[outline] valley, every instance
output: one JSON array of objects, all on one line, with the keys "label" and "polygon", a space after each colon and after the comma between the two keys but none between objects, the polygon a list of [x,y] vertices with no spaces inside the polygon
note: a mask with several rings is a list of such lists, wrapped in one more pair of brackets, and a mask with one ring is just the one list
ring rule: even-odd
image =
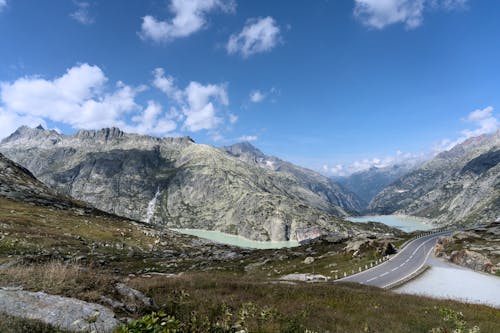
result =
[{"label": "valley", "polygon": [[[56,161],[68,151],[77,165],[99,150],[109,162],[120,156],[129,156],[118,164],[98,162],[87,171],[86,182],[97,177],[100,183],[127,173],[132,178],[131,167],[140,162],[152,165],[151,157],[139,157],[138,146],[147,147],[144,154],[155,154],[160,159],[162,149],[181,149],[194,145],[193,141],[130,136],[116,129],[109,129],[67,137],[39,128],[34,129],[22,128],[0,144],[0,150],[26,163],[26,168],[1,155],[0,212],[0,283],[5,287],[19,286],[26,290],[38,290],[109,307],[120,316],[136,318],[152,308],[126,296],[116,294],[115,286],[123,282],[153,298],[156,309],[164,297],[172,297],[156,289],[166,283],[198,295],[202,280],[212,281],[223,288],[233,288],[229,294],[240,293],[240,288],[273,286],[274,292],[298,293],[310,300],[308,307],[322,304],[316,295],[318,289],[329,288],[335,292],[361,293],[375,299],[394,294],[381,294],[377,290],[343,283],[352,282],[383,287],[411,275],[422,266],[437,239],[443,245],[443,235],[459,235],[451,231],[431,235],[408,242],[424,232],[433,232],[433,220],[419,217],[392,215],[348,217],[342,206],[322,207],[340,187],[310,171],[264,154],[247,144],[228,148],[230,157],[218,152],[212,158],[230,159],[220,167],[255,170],[262,169],[261,173],[271,172],[275,179],[293,179],[323,200],[314,204],[326,220],[299,224],[300,218],[292,219],[286,242],[279,237],[249,239],[236,228],[234,235],[215,230],[211,221],[202,229],[177,229],[178,222],[169,215],[161,215],[176,203],[162,196],[162,190],[172,185],[161,177],[163,162],[157,161],[156,169],[142,169],[145,176],[134,180],[137,192],[144,179],[151,179],[149,200],[139,203],[143,214],[129,213],[127,218],[114,215],[114,209],[101,204],[108,212],[93,207],[97,193],[109,193],[76,186],[75,178],[82,177],[82,167],[70,167],[73,177],[60,176],[62,171],[53,172],[64,166]],[[273,318],[267,327],[284,327],[295,319],[276,298],[271,308],[287,318],[285,322]],[[321,330],[326,322],[309,315],[299,320],[296,324]],[[415,261],[415,268],[408,263],[408,272],[391,270],[390,266],[405,258],[407,251]],[[185,315],[187,310],[202,315],[203,309],[183,306],[171,311],[180,320],[198,320]],[[460,303],[425,299],[422,304],[438,304],[455,307]],[[54,188],[49,188],[26,169],[31,166]],[[252,302],[254,307],[262,306],[261,299],[240,295],[245,302]],[[354,321],[339,323],[339,330],[354,329]],[[227,182],[217,188],[230,191],[241,186]],[[249,215],[242,220],[253,225],[262,217]],[[383,320],[364,323],[370,327],[389,324]],[[66,145],[65,140],[75,147],[75,142],[85,147],[81,152]],[[347,310],[345,301],[334,306],[341,313]],[[194,209],[193,217],[202,220],[206,214]],[[251,303],[228,303],[234,310]],[[78,136],[83,136],[93,136],[90,142],[84,144]],[[18,313],[7,311],[15,317],[7,319],[16,325]],[[402,299],[410,299],[416,305],[414,296],[398,295]],[[88,273],[96,284],[90,285],[85,280]],[[219,173],[210,173],[202,176],[217,179]],[[487,321],[481,321],[482,329],[488,333]],[[400,291],[417,292],[416,289],[401,287]],[[426,243],[420,255],[418,242]],[[117,154],[116,148],[121,146],[128,148]],[[45,165],[39,155],[52,161]],[[301,245],[297,240],[298,236],[306,238]],[[75,284],[80,286],[73,290],[65,288]],[[70,198],[70,194],[75,194],[81,201]],[[25,325],[44,325],[37,321]],[[58,284],[50,284],[46,279],[55,280]],[[173,159],[169,168],[177,168]],[[57,276],[45,276],[50,270]],[[311,188],[315,181],[322,185]],[[115,165],[122,165],[110,174]],[[291,191],[291,200],[298,200]],[[24,150],[13,148],[22,144]],[[325,228],[326,222],[336,224]],[[215,325],[210,320],[203,325]],[[314,287],[308,288],[305,284],[312,283]],[[313,200],[306,196],[299,200]],[[154,179],[164,182],[161,186]],[[267,171],[271,163],[273,170]],[[238,204],[228,201],[228,205]]]}]

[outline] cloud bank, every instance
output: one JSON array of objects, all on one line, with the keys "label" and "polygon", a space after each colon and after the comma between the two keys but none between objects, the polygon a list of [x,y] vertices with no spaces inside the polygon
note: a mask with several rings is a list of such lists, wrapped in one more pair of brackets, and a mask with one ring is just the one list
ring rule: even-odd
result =
[{"label": "cloud bank", "polygon": [[427,152],[417,153],[404,153],[398,150],[393,156],[377,157],[367,159],[359,160],[347,165],[339,164],[332,166],[326,164],[322,166],[322,172],[328,175],[337,176],[347,176],[351,174],[369,169],[373,167],[380,168],[389,167],[396,164],[413,164],[431,157],[443,151],[448,150],[470,138],[485,134],[489,134],[494,133],[500,129],[500,120],[493,114],[494,109],[491,105],[485,108],[472,111],[466,118],[461,120],[466,124],[471,125],[471,127],[463,130],[459,133],[458,139],[444,139],[433,145]]},{"label": "cloud bank", "polygon": [[[37,76],[28,76],[19,78],[12,82],[0,82],[0,138],[8,135],[21,125],[44,125],[48,122],[63,124],[76,129],[93,129],[114,126],[119,127],[126,131],[144,134],[165,135],[177,129],[195,132],[202,130],[215,130],[226,121],[226,114],[221,113],[221,108],[230,105],[225,84],[202,84],[193,80],[183,89],[179,89],[171,76],[166,76],[162,68],[154,69],[152,86],[164,93],[169,108],[167,109],[158,101],[148,100],[144,103],[138,102],[138,96],[150,88],[146,85],[131,86],[119,81],[111,85],[104,72],[97,66],[84,63],[70,68],[62,75],[53,79],[48,79]],[[228,121],[232,123],[237,122],[237,116],[228,114]]]}]

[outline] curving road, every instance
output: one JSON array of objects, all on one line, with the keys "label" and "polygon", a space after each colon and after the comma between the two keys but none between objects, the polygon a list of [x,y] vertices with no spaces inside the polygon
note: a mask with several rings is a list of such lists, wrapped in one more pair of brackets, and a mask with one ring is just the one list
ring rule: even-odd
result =
[{"label": "curving road", "polygon": [[353,282],[362,284],[371,285],[383,288],[387,288],[396,283],[407,278],[424,266],[430,253],[439,237],[451,235],[452,231],[443,231],[415,239],[406,245],[402,250],[385,262],[362,272],[337,280],[341,282]]}]

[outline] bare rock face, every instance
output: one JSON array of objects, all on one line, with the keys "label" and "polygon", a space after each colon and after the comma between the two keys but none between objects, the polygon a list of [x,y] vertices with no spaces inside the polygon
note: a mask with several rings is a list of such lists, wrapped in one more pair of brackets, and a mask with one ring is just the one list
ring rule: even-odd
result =
[{"label": "bare rock face", "polygon": [[357,195],[341,186],[335,181],[316,172],[293,164],[273,156],[268,156],[248,142],[244,142],[221,148],[226,152],[235,157],[247,163],[259,166],[264,169],[271,170],[283,174],[288,174],[295,178],[302,187],[316,194],[316,200],[322,200],[327,202],[337,209],[340,214],[350,213],[351,214],[360,212],[364,208],[363,203]]},{"label": "bare rock face", "polygon": [[54,206],[54,207],[65,208],[71,207],[75,205],[70,198],[59,195],[54,191],[50,189],[44,184],[37,180],[32,173],[20,165],[8,159],[4,155],[0,154],[0,196],[15,200],[31,203]]},{"label": "bare rock face", "polygon": [[359,198],[361,198],[363,205],[363,210],[367,208],[368,205],[374,197],[386,187],[392,183],[418,167],[423,161],[419,159],[409,159],[409,160],[393,165],[382,167],[371,167],[370,169],[357,172],[345,177],[341,177],[337,179],[337,182],[349,190],[357,194]]},{"label": "bare rock face", "polygon": [[0,152],[29,170],[39,179],[58,192],[89,203],[104,211],[142,221],[177,228],[197,228],[221,231],[263,241],[281,241],[297,239],[297,230],[316,226],[325,234],[349,235],[359,233],[361,228],[354,224],[345,222],[339,218],[355,211],[357,207],[355,196],[343,190],[330,180],[309,170],[297,167],[281,160],[278,169],[266,168],[258,163],[252,163],[225,151],[207,145],[195,144],[189,137],[179,138],[159,138],[125,133],[115,127],[94,131],[81,130],[74,135],[68,136],[40,128],[22,127],[0,143]]},{"label": "bare rock face", "polygon": [[112,332],[121,323],[114,316],[112,311],[100,305],[86,302],[75,299],[47,294],[42,292],[32,292],[20,290],[12,290],[0,288],[0,311],[9,315],[22,318],[39,320],[57,328],[74,332]]},{"label": "bare rock face", "polygon": [[492,262],[485,256],[480,253],[468,250],[461,250],[459,251],[453,251],[450,257],[450,261],[454,263],[477,271],[481,271],[494,274],[496,269]]},{"label": "bare rock face", "polygon": [[431,160],[394,182],[378,194],[371,202],[368,208],[372,213],[383,214],[402,214],[418,216],[429,218],[440,224],[454,224],[471,225],[494,221],[500,217],[500,130],[493,134],[471,138],[447,151],[441,153]]},{"label": "bare rock face", "polygon": [[479,271],[495,274],[500,270],[500,237],[500,222],[493,222],[486,225],[470,228],[466,230],[454,232],[451,236],[439,238],[434,249],[436,256],[444,258],[456,264]]}]

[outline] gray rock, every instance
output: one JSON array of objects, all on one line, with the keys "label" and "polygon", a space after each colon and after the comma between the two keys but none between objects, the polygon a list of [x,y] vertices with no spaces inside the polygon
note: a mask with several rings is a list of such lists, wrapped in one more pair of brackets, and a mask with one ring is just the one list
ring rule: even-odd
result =
[{"label": "gray rock", "polygon": [[100,305],[86,302],[80,300],[47,294],[42,292],[33,292],[18,290],[7,290],[0,287],[0,311],[9,315],[29,319],[36,319],[60,329],[76,332],[112,332],[120,323],[115,317],[112,311]]},{"label": "gray rock", "polygon": [[478,271],[483,271],[489,273],[495,273],[496,269],[491,261],[485,256],[480,253],[472,251],[466,250],[460,250],[458,251],[453,251],[450,257],[450,261],[459,265]]},{"label": "gray rock", "polygon": [[303,262],[305,264],[311,264],[315,261],[314,257],[306,257]]},{"label": "gray rock", "polygon": [[[168,227],[209,229],[240,235],[254,240],[267,241],[295,240],[297,230],[317,226],[322,233],[346,234],[359,232],[362,228],[355,224],[347,223],[339,218],[357,211],[360,206],[355,195],[345,190],[331,180],[315,172],[272,157],[263,155],[264,160],[256,162],[249,157],[260,153],[253,151],[242,157],[243,150],[221,149],[195,143],[189,138],[161,138],[125,133],[116,128],[109,128],[95,131],[82,130],[70,136],[38,128],[21,127],[9,137],[0,142],[0,151],[8,157],[28,169],[42,181],[59,192],[87,202],[96,207],[107,212]],[[276,167],[266,167],[270,163]]]},{"label": "gray rock", "polygon": [[139,302],[146,306],[150,307],[154,307],[154,303],[152,299],[146,296],[142,293],[141,292],[126,285],[122,283],[117,283],[115,286],[115,290],[122,296],[126,298],[130,301],[137,302]]},{"label": "gray rock", "polygon": [[314,274],[304,273],[305,274],[293,273],[295,274],[290,274],[280,277],[280,280],[287,281],[291,281],[312,282],[326,282],[330,280],[330,278],[326,276],[318,274]]},{"label": "gray rock", "polygon": [[411,172],[397,180],[382,190],[371,202],[368,209],[371,213],[382,214],[405,214],[430,218],[441,224],[454,224],[471,225],[495,221],[500,214],[500,129],[495,133],[471,138],[447,151],[441,153]]}]

